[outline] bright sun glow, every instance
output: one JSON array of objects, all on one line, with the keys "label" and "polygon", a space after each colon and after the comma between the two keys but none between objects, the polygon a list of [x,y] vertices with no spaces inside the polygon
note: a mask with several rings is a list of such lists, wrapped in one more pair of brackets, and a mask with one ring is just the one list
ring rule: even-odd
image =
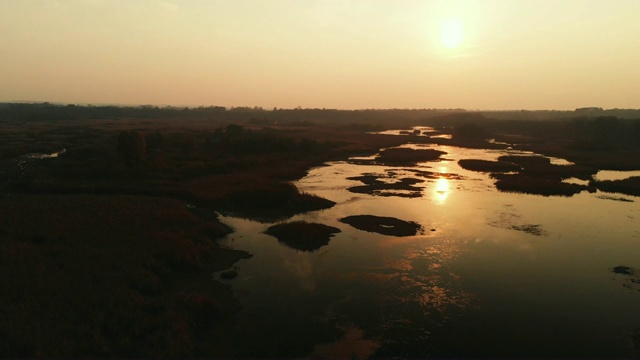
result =
[{"label": "bright sun glow", "polygon": [[445,178],[439,178],[437,181],[435,191],[435,198],[438,204],[443,204],[446,200],[449,194],[450,190],[449,184],[449,180]]},{"label": "bright sun glow", "polygon": [[442,24],[440,35],[442,43],[446,48],[453,49],[458,47],[462,41],[464,36],[464,27],[462,21],[459,19],[450,19]]}]

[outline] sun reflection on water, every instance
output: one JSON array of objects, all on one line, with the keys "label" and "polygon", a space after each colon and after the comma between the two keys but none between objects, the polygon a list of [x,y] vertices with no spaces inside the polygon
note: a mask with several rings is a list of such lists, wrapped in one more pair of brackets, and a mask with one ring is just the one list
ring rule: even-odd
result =
[{"label": "sun reflection on water", "polygon": [[437,204],[440,205],[444,204],[449,195],[450,191],[450,185],[449,180],[443,177],[437,179],[434,195]]}]

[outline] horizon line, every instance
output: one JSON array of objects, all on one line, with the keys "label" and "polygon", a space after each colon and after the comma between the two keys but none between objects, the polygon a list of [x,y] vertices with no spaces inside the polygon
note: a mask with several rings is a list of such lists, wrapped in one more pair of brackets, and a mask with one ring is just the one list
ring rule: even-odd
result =
[{"label": "horizon line", "polygon": [[188,109],[221,107],[226,110],[241,109],[270,112],[272,111],[291,110],[313,110],[336,111],[389,111],[393,110],[398,111],[447,111],[470,112],[520,112],[524,111],[535,112],[551,112],[604,111],[616,110],[629,111],[640,111],[640,108],[606,108],[594,106],[587,106],[570,109],[538,109],[536,110],[523,108],[503,109],[473,109],[457,107],[458,108],[363,108],[352,108],[302,107],[298,106],[293,108],[275,107],[271,108],[262,106],[249,106],[245,105],[239,106],[207,105],[181,105],[140,103],[136,104],[132,103],[125,104],[121,103],[77,103],[71,102],[49,101],[19,100],[14,100],[10,101],[0,101],[0,104],[45,104],[65,106],[83,106],[87,107],[94,106],[98,107],[105,106],[111,106],[124,108],[147,107],[165,108]]}]

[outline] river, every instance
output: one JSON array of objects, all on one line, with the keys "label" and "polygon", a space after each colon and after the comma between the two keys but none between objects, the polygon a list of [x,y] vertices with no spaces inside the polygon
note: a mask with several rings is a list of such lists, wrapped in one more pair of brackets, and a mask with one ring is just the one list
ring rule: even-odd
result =
[{"label": "river", "polygon": [[[448,146],[428,145],[447,153],[442,161],[399,167],[361,164],[351,161],[332,162],[312,170],[296,184],[300,190],[335,201],[337,205],[327,210],[302,214],[287,221],[304,220],[337,227],[342,231],[331,238],[329,244],[311,252],[297,251],[262,233],[272,224],[222,216],[222,220],[237,230],[226,241],[227,246],[251,252],[255,257],[237,263],[238,277],[228,282],[243,305],[237,330],[238,346],[246,356],[327,357],[364,358],[377,357],[476,356],[632,356],[640,331],[640,198],[625,195],[582,192],[571,197],[554,197],[498,192],[488,174],[462,169],[456,162],[461,159],[493,159],[515,151],[471,149]],[[351,215],[375,215],[416,222],[423,227],[415,236],[391,236],[357,229],[338,220]],[[403,197],[403,191],[371,194],[350,192],[348,188],[363,184],[350,178],[372,173],[387,183],[403,178],[423,180],[413,186],[419,187],[419,197]],[[633,275],[613,271],[617,266],[636,271]]]}]

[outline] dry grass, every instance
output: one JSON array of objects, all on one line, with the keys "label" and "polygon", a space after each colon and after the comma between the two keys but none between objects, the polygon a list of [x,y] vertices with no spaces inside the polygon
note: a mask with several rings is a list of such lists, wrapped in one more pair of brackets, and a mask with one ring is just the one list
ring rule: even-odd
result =
[{"label": "dry grass", "polygon": [[[227,230],[215,221],[206,222],[188,211],[182,203],[174,200],[144,197],[67,195],[63,196],[16,196],[0,199],[0,251],[1,275],[0,314],[1,354],[11,357],[42,356],[188,356],[199,352],[202,335],[228,325],[238,307],[227,287],[208,281],[198,288],[183,289],[181,279],[198,277],[247,256],[246,253],[222,250],[207,234],[223,234]],[[224,260],[216,260],[223,253]]]}]

